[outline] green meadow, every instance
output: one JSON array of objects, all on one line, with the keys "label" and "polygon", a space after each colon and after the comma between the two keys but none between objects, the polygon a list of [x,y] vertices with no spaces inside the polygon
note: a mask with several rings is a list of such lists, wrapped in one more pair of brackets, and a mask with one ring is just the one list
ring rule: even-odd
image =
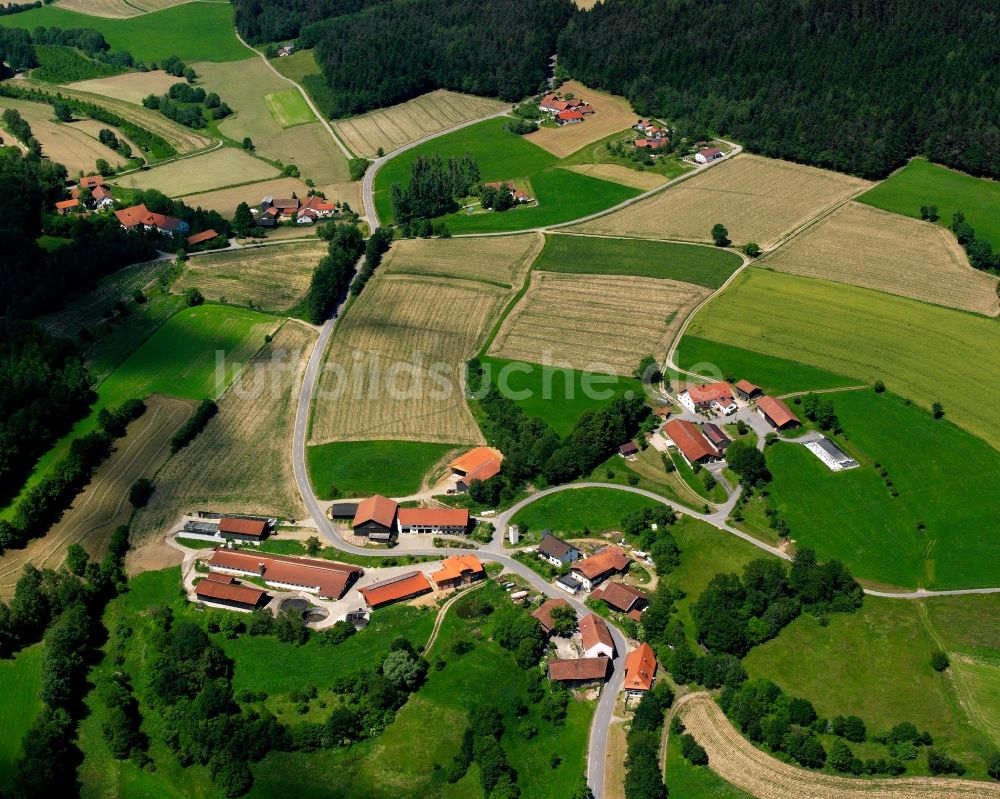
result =
[{"label": "green meadow", "polygon": [[461,445],[441,444],[406,441],[367,441],[363,442],[335,442],[307,447],[307,459],[310,477],[319,499],[335,499],[340,496],[360,498],[376,494],[398,497],[416,493],[420,488],[423,477],[450,451],[459,449]]},{"label": "green meadow", "polygon": [[0,785],[8,784],[15,772],[14,765],[21,753],[21,741],[41,707],[41,702],[38,696],[40,688],[40,661],[42,644],[38,643],[25,649],[9,659],[0,659],[0,706],[3,710],[4,732],[0,737]]},{"label": "green meadow", "polygon": [[648,508],[660,507],[660,503],[647,497],[626,491],[607,488],[581,488],[547,495],[522,509],[513,517],[512,522],[534,531],[549,529],[556,533],[572,533],[579,534],[587,531],[594,533],[620,529],[622,519],[630,513]]},{"label": "green meadow", "polygon": [[665,780],[671,795],[685,799],[754,799],[751,795],[728,783],[712,771],[710,766],[695,766],[683,756],[679,736],[670,736],[666,761]]}]

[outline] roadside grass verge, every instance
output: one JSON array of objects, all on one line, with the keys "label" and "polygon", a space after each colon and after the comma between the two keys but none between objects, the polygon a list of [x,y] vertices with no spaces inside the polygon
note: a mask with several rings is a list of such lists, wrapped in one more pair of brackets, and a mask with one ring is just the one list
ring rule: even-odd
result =
[{"label": "roadside grass verge", "polygon": [[714,503],[724,502],[726,497],[725,489],[718,483],[710,490],[706,488],[704,477],[707,470],[701,469],[697,475],[675,448],[670,450],[670,456],[676,468],[676,473],[680,475],[689,488],[703,498]]},{"label": "roadside grass verge", "polygon": [[405,496],[418,492],[425,476],[451,451],[460,451],[462,445],[429,443],[409,441],[377,440],[379,441],[339,442],[308,446],[306,452],[310,478],[318,497],[325,500],[347,497],[364,498],[376,493],[391,496]]}]

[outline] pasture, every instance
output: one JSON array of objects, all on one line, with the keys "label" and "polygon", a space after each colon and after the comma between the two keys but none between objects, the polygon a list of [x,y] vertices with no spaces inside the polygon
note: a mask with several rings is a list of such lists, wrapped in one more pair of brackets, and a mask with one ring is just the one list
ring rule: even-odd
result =
[{"label": "pasture", "polygon": [[[236,39],[232,23],[232,10],[230,4],[214,2],[189,2],[147,14],[143,14],[125,19],[100,16],[81,16],[82,7],[71,10],[55,5],[48,5],[15,15],[0,16],[0,26],[33,29],[38,26],[68,29],[84,27],[99,30],[114,50],[129,50],[135,58],[148,64],[176,55],[186,62],[239,60],[247,57],[248,50]],[[109,0],[77,0],[78,5],[93,3],[109,9],[114,4]],[[165,4],[163,0],[139,0],[135,5],[145,8],[144,3]]]},{"label": "pasture", "polygon": [[678,243],[571,235],[550,234],[545,237],[545,245],[535,264],[535,269],[541,271],[586,274],[618,274],[677,280],[715,289],[722,285],[743,261],[738,255],[725,249]]},{"label": "pasture", "polygon": [[[363,115],[335,121],[332,126],[350,150],[362,157],[375,157],[379,148],[387,153],[413,141],[465,122],[481,118],[506,109],[506,104],[485,98],[444,90],[438,90],[418,97],[401,104],[377,110]],[[290,58],[276,59],[279,70],[286,74],[285,62]],[[320,73],[313,60],[313,73]],[[305,58],[303,53],[291,57]],[[289,75],[300,81],[302,76]]]},{"label": "pasture", "polygon": [[115,76],[78,81],[68,84],[67,88],[101,95],[139,105],[144,97],[150,94],[160,95],[166,93],[172,85],[183,80],[159,70],[146,72],[130,72]]},{"label": "pasture", "polygon": [[[307,447],[309,475],[318,497],[325,500],[346,497],[364,498],[378,493],[392,497],[401,497],[417,493],[425,480],[434,481],[434,468],[450,454],[457,456],[464,448],[446,444],[438,444],[409,441],[336,442]],[[405,469],[400,468],[400,464],[407,464]]]},{"label": "pasture", "polygon": [[207,299],[233,305],[247,306],[270,312],[285,312],[298,303],[308,291],[313,271],[321,258],[327,253],[327,243],[318,240],[312,242],[253,248],[195,256],[188,261],[181,276],[172,284],[172,292],[182,294],[190,288],[198,288]]},{"label": "pasture", "polygon": [[213,189],[258,181],[278,176],[279,171],[266,162],[237,149],[226,147],[189,158],[178,160],[146,171],[131,173],[113,181],[114,185],[141,190],[155,188],[172,197],[177,197],[209,191]]},{"label": "pasture", "polygon": [[[259,182],[186,195],[184,200],[189,206],[215,210],[230,219],[240,203],[245,202],[251,207],[258,205],[264,196],[283,197],[290,197],[293,192],[301,197],[305,197],[309,189],[301,179],[287,177],[280,177]],[[296,231],[301,235],[308,235],[309,231]]]},{"label": "pasture", "polygon": [[979,178],[915,157],[906,166],[859,197],[857,201],[888,211],[920,219],[920,206],[936,204],[941,224],[948,226],[955,211],[961,210],[975,230],[977,237],[987,239],[995,250],[1000,250],[1000,181]]},{"label": "pasture", "polygon": [[[891,391],[909,398],[926,409],[939,398],[949,419],[1000,449],[1000,423],[992,409],[1000,397],[1000,329],[994,320],[855,287],[761,270],[754,270],[742,275],[695,317],[688,330],[691,335],[753,350],[855,378],[858,383],[882,379]],[[962,390],[952,391],[941,383],[958,379]]]},{"label": "pasture", "polygon": [[852,202],[846,204],[766,257],[761,264],[781,271],[861,286],[949,307],[995,316],[1000,309],[997,293],[997,278],[972,268],[964,252],[951,232],[939,226],[906,218],[862,204]]},{"label": "pasture", "polygon": [[581,225],[574,231],[642,238],[711,241],[710,230],[716,222],[725,225],[733,242],[740,244],[753,241],[766,250],[805,223],[870,185],[866,181],[833,172],[744,153],[711,167],[676,186],[635,205]]},{"label": "pasture", "polygon": [[540,234],[528,234],[521,236],[456,239],[415,239],[396,241],[386,255],[380,268],[382,272],[476,281],[505,288],[520,287],[527,273],[542,247],[544,239]]},{"label": "pasture", "polygon": [[264,95],[265,102],[270,112],[280,127],[286,128],[314,121],[315,117],[297,88],[290,88]]},{"label": "pasture", "polygon": [[503,322],[487,353],[502,358],[523,360],[609,374],[629,375],[647,353],[661,360],[678,327],[691,310],[710,293],[707,289],[689,283],[626,275],[582,275],[534,271],[527,292]]},{"label": "pasture", "polygon": [[378,273],[338,322],[313,402],[311,444],[334,441],[407,440],[455,444],[483,444],[482,436],[467,406],[463,391],[465,362],[476,353],[510,293],[480,282]]},{"label": "pasture", "polygon": [[0,704],[4,709],[4,733],[0,738],[0,784],[9,784],[15,773],[15,762],[20,757],[22,739],[42,706],[38,694],[41,686],[40,663],[42,644],[38,643],[23,650],[10,659],[0,659]]},{"label": "pasture", "polygon": [[581,488],[554,493],[537,500],[520,511],[512,518],[511,523],[532,531],[551,530],[555,533],[574,534],[598,533],[621,530],[621,520],[630,513],[660,506],[655,500],[630,492],[604,488]]},{"label": "pasture", "polygon": [[131,424],[125,437],[116,441],[113,453],[95,472],[89,483],[76,497],[58,522],[51,527],[44,537],[32,540],[24,549],[10,550],[0,557],[0,597],[8,598],[13,595],[16,582],[24,566],[29,563],[40,569],[45,568],[56,569],[64,562],[67,546],[80,543],[95,560],[100,561],[105,555],[108,541],[116,528],[128,522],[133,510],[128,498],[130,486],[141,477],[152,478],[169,456],[169,441],[194,410],[195,404],[189,400],[154,395],[146,401],[147,409],[143,416]]},{"label": "pasture", "polygon": [[571,80],[564,82],[558,91],[563,94],[570,93],[587,102],[593,107],[594,113],[585,117],[582,123],[566,125],[561,127],[541,127],[524,138],[558,157],[565,157],[588,145],[631,127],[639,117],[625,98],[588,88],[579,82]]},{"label": "pasture", "polygon": [[667,182],[668,178],[659,173],[650,171],[639,171],[619,164],[602,163],[598,164],[586,164],[568,165],[564,168],[581,174],[635,188],[644,191],[656,188]]},{"label": "pasture", "polygon": [[751,795],[727,783],[707,766],[695,766],[683,755],[679,736],[670,736],[665,768],[665,780],[674,794],[688,799],[754,799]]},{"label": "pasture", "polygon": [[[1000,469],[1000,455],[985,443],[945,420],[934,420],[930,413],[893,396],[868,390],[830,395],[846,435],[841,445],[859,461],[861,467],[840,473],[832,472],[801,445],[784,442],[767,450],[768,463],[774,477],[769,496],[787,523],[798,546],[814,548],[821,560],[836,558],[845,563],[856,577],[877,584],[940,589],[992,586],[1000,564],[1000,541],[990,533],[994,508],[1000,503],[1000,492],[992,478]],[[893,497],[874,465],[877,461],[900,496]]]},{"label": "pasture", "polygon": [[289,56],[276,58],[271,60],[272,65],[283,75],[299,84],[305,77],[311,75],[320,75],[321,71],[311,49],[300,49]]},{"label": "pasture", "polygon": [[136,514],[131,526],[136,547],[161,537],[180,515],[196,507],[228,512],[271,514],[298,519],[303,513],[288,454],[301,375],[317,333],[301,323],[290,321],[285,323],[273,338],[243,369],[218,402],[218,412],[194,441],[169,460],[155,482],[156,489],[148,505]]}]

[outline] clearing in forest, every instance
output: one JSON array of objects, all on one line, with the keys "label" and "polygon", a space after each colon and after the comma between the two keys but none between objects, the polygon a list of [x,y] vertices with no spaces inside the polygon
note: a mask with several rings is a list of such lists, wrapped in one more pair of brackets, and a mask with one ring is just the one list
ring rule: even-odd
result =
[{"label": "clearing in forest", "polygon": [[336,132],[353,152],[362,157],[374,157],[380,147],[387,153],[408,143],[465,122],[485,117],[503,110],[507,104],[484,98],[439,89],[401,104],[359,116],[333,122]]},{"label": "clearing in forest", "polygon": [[135,515],[132,526],[133,544],[137,547],[164,535],[183,513],[196,509],[277,515],[297,519],[303,512],[287,451],[295,415],[294,408],[300,382],[316,333],[304,324],[289,320],[247,366],[218,402],[218,412],[194,441],[169,460],[155,481],[155,490],[149,504]]},{"label": "clearing in forest", "polygon": [[527,271],[541,250],[544,240],[540,233],[517,236],[471,239],[411,239],[394,242],[380,269],[388,272],[474,280],[507,288],[521,286]]},{"label": "clearing in forest", "polygon": [[643,356],[649,354],[661,359],[682,321],[698,303],[710,294],[709,289],[688,283],[637,276],[564,274],[535,271],[529,289],[504,322],[489,350],[489,354],[508,359],[520,359],[530,362],[563,364],[572,368],[609,374],[630,375]]},{"label": "clearing in forest", "polygon": [[576,81],[565,81],[558,91],[563,95],[570,94],[589,103],[594,108],[594,113],[585,117],[584,122],[556,127],[540,127],[537,131],[527,135],[525,139],[559,157],[565,157],[590,144],[618,132],[626,130],[637,121],[638,116],[625,98],[591,89]]},{"label": "clearing in forest", "polygon": [[139,105],[148,94],[164,95],[174,83],[183,82],[183,78],[172,76],[161,70],[144,72],[130,72],[115,76],[78,81],[67,85],[70,89],[97,94]]},{"label": "clearing in forest", "polygon": [[780,271],[852,284],[942,305],[994,316],[998,314],[997,278],[971,267],[964,252],[951,232],[942,227],[904,217],[851,201],[790,241],[765,259],[764,264]]},{"label": "clearing in forest", "polygon": [[767,249],[808,221],[870,185],[867,181],[834,172],[748,154],[740,154],[730,161],[715,165],[686,181],[637,204],[573,228],[577,231],[642,238],[711,241],[711,228],[718,222],[726,227],[733,242],[740,244],[752,241]]},{"label": "clearing in forest", "polygon": [[208,191],[217,188],[263,180],[281,174],[275,167],[240,150],[226,147],[190,158],[178,160],[149,170],[128,174],[114,181],[115,184],[127,188],[156,189],[171,197],[176,197]]}]

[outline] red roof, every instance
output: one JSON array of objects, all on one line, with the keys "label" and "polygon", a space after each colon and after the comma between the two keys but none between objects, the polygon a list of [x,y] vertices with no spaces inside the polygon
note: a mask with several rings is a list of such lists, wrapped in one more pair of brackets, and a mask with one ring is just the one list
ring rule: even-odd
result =
[{"label": "red roof", "polygon": [[220,533],[232,533],[260,537],[264,536],[267,531],[267,524],[266,520],[243,519],[239,518],[223,517],[219,522],[218,529]]},{"label": "red roof", "polygon": [[592,647],[602,644],[608,645],[613,653],[615,646],[610,631],[604,619],[594,614],[589,614],[579,622],[579,626],[584,650],[589,651]]},{"label": "red roof", "polygon": [[161,214],[149,211],[143,203],[123,209],[118,210],[114,212],[119,221],[124,227],[131,228],[141,225],[154,227],[165,230],[174,230],[180,225],[181,220]]},{"label": "red roof", "polygon": [[261,575],[265,581],[293,585],[316,590],[321,597],[340,598],[345,592],[349,583],[364,572],[358,567],[326,560],[276,555],[243,550],[216,549],[208,562],[209,568],[223,568]]},{"label": "red roof", "polygon": [[649,644],[644,642],[638,648],[627,655],[625,663],[625,673],[624,686],[625,690],[636,690],[649,691],[652,687],[657,665],[655,655]]},{"label": "red roof", "polygon": [[599,589],[593,592],[591,596],[602,600],[611,607],[622,612],[629,612],[637,602],[647,600],[646,594],[631,586],[616,582],[609,582]]},{"label": "red roof", "polygon": [[215,238],[219,235],[213,228],[199,233],[198,233],[188,237],[186,241],[188,245],[195,245]]},{"label": "red roof", "polygon": [[667,422],[664,426],[664,431],[670,439],[680,450],[688,461],[694,462],[706,457],[715,458],[719,457],[718,451],[704,437],[693,423],[684,420],[674,419]]},{"label": "red roof", "polygon": [[605,657],[595,657],[593,658],[567,659],[551,660],[548,664],[548,671],[549,679],[555,681],[589,681],[606,679],[611,660]]},{"label": "red roof", "polygon": [[414,508],[399,508],[398,513],[398,519],[401,526],[467,527],[469,522],[469,513],[467,509]]},{"label": "red roof", "polygon": [[418,571],[409,573],[358,589],[370,607],[374,608],[420,595],[432,590],[427,578],[423,573]]},{"label": "red roof", "polygon": [[375,495],[359,503],[353,521],[354,526],[370,521],[373,521],[387,528],[392,527],[396,518],[398,503],[381,495]]},{"label": "red roof", "polygon": [[531,615],[539,621],[543,630],[546,634],[550,633],[554,625],[552,614],[553,610],[558,607],[571,607],[568,601],[562,598],[545,600]]},{"label": "red roof", "polygon": [[300,206],[300,201],[294,197],[289,199],[276,199],[272,200],[272,206],[283,212],[297,210]]},{"label": "red roof", "polygon": [[195,587],[195,593],[197,597],[212,600],[220,600],[237,602],[252,606],[256,606],[260,601],[262,597],[266,596],[266,592],[262,590],[232,583],[223,583],[211,580],[201,580]]},{"label": "red roof", "polygon": [[431,574],[432,580],[437,584],[446,583],[460,578],[467,573],[473,575],[485,575],[485,570],[480,560],[474,555],[454,555],[447,558],[443,561],[441,570]]},{"label": "red roof", "polygon": [[782,400],[768,396],[763,396],[757,400],[757,405],[776,426],[783,427],[791,423],[800,424],[800,420],[796,417]]},{"label": "red roof", "polygon": [[762,390],[757,386],[744,379],[742,379],[735,384],[735,388],[747,394],[751,394]]},{"label": "red roof", "polygon": [[112,197],[112,193],[103,185],[96,185],[92,191],[92,198],[99,200]]},{"label": "red roof", "polygon": [[699,151],[699,155],[707,158],[711,158],[722,154],[722,151],[718,148],[707,148]]},{"label": "red roof", "polygon": [[695,405],[712,403],[714,401],[724,405],[732,402],[732,390],[730,386],[727,382],[717,382],[710,384],[703,384],[691,386],[687,388],[687,392]]},{"label": "red roof", "polygon": [[636,139],[634,143],[636,147],[646,147],[654,149],[668,145],[668,140],[664,139],[645,139]]},{"label": "red roof", "polygon": [[503,456],[498,449],[487,447],[476,447],[465,453],[449,465],[452,470],[463,473],[467,481],[478,480],[486,480],[498,474],[502,466]]},{"label": "red roof", "polygon": [[612,571],[621,572],[627,569],[630,560],[623,549],[615,545],[611,545],[588,557],[574,564],[572,568],[592,581]]},{"label": "red roof", "polygon": [[70,200],[59,201],[55,203],[55,208],[59,210],[64,210],[76,207],[80,205],[79,199],[68,199]]},{"label": "red roof", "polygon": [[84,188],[88,188],[92,189],[98,186],[102,186],[104,183],[104,178],[100,175],[94,175],[90,176],[86,176],[81,178],[78,185]]},{"label": "red roof", "polygon": [[560,120],[569,120],[576,119],[583,120],[583,113],[575,110],[565,110],[557,113],[556,118]]},{"label": "red roof", "polygon": [[302,204],[303,208],[312,210],[318,212],[331,212],[336,210],[335,204],[331,203],[316,195],[310,195]]}]

